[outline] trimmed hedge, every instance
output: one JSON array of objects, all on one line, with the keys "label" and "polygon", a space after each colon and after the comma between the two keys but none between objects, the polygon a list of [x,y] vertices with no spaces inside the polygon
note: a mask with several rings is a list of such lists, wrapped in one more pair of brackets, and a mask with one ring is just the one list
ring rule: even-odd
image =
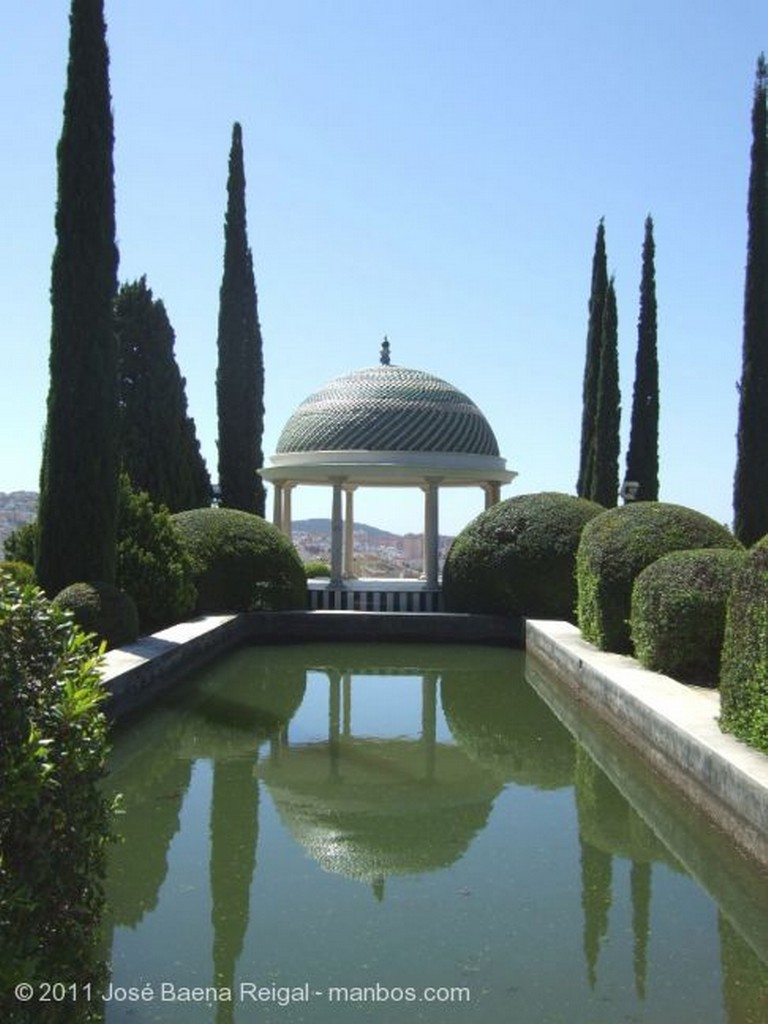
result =
[{"label": "trimmed hedge", "polygon": [[306,607],[306,580],[303,565],[294,547],[278,529],[256,515],[239,510],[223,508],[202,508],[178,513],[171,517],[185,550],[191,561],[193,578],[198,593],[196,610],[201,613],[256,610],[283,610]]},{"label": "trimmed hedge", "polygon": [[[106,694],[98,670],[98,650],[63,610],[51,604],[37,587],[20,585],[0,571],[0,780],[0,1018],[7,1023],[102,1020],[103,1009],[85,1000],[63,1004],[38,1002],[42,982],[63,981],[80,991],[86,982],[99,991],[106,976],[99,954],[103,950],[101,928],[106,847],[111,837],[111,805],[101,790],[108,748],[107,723],[100,704]],[[23,980],[37,993],[32,1003],[14,1000],[14,986]]]},{"label": "trimmed hedge", "polygon": [[734,576],[746,557],[745,551],[711,548],[673,552],[663,556],[639,573],[633,585],[630,624],[635,656],[646,668],[668,674],[681,681],[715,687],[718,683],[727,603]]},{"label": "trimmed hedge", "polygon": [[555,492],[544,492],[517,496],[496,504],[479,515],[456,538],[448,554],[443,573],[443,595],[446,611],[486,613],[573,620],[576,603],[575,556],[582,530],[587,522],[604,511],[602,507],[585,499]]},{"label": "trimmed hedge", "polygon": [[105,641],[108,647],[118,647],[135,640],[139,632],[139,617],[135,602],[131,596],[109,582],[75,582],[57,594],[53,600],[54,606],[71,612],[77,625],[86,633],[93,633]]},{"label": "trimmed hedge", "polygon": [[663,555],[673,551],[701,548],[720,548],[741,549],[741,545],[727,528],[699,512],[679,505],[655,502],[638,502],[606,511],[592,519],[583,530],[576,558],[578,594],[577,621],[584,638],[602,649],[620,653],[630,653],[632,649],[629,627],[632,587],[637,574]]},{"label": "trimmed hedge", "polygon": [[768,537],[761,540],[749,551],[743,564],[735,576],[728,604],[720,676],[721,710],[720,726],[723,730],[734,734],[757,748],[768,751]]}]

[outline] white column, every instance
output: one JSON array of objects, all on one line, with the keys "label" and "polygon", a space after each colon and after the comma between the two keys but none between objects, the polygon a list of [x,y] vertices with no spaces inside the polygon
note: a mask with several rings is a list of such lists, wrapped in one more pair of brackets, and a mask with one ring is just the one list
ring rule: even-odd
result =
[{"label": "white column", "polygon": [[500,501],[500,483],[493,481],[491,481],[484,485],[485,499],[485,508],[486,510]]},{"label": "white column", "polygon": [[338,588],[342,582],[343,529],[342,506],[342,492],[343,478],[336,478],[332,480],[333,489],[331,527],[331,585]]},{"label": "white column", "polygon": [[292,513],[291,500],[293,484],[288,482],[284,487],[283,494],[283,505],[281,521],[282,521],[282,529],[285,535],[291,540],[292,534]]},{"label": "white column", "polygon": [[344,576],[350,578],[354,576],[354,563],[353,559],[354,553],[354,487],[346,486],[345,493],[344,532],[343,555],[343,572]]},{"label": "white column", "polygon": [[282,529],[282,483],[275,481],[273,484],[273,525],[280,530]]},{"label": "white column", "polygon": [[425,492],[424,564],[424,571],[428,588],[436,589],[438,585],[438,556],[439,534],[439,507],[438,496],[439,480],[433,478],[427,480],[424,488]]}]

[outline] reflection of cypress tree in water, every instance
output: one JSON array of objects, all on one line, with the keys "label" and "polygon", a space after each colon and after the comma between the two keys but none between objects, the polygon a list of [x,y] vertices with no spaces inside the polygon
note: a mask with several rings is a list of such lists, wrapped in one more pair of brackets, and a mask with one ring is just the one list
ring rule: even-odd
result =
[{"label": "reflection of cypress tree in water", "polygon": [[176,758],[175,743],[156,742],[141,753],[141,773],[133,772],[129,785],[123,786],[123,772],[108,777],[107,788],[111,794],[121,793],[120,813],[115,821],[119,839],[110,849],[108,873],[105,886],[107,898],[107,917],[111,926],[122,925],[134,927],[157,905],[158,893],[167,873],[167,853],[172,839],[179,829],[180,810],[190,781],[192,763]]},{"label": "reflection of cypress tree in water", "polygon": [[723,978],[723,995],[727,1024],[764,1024],[768,1019],[768,965],[761,960],[754,951],[735,930],[726,917],[721,912],[718,917]]},{"label": "reflection of cypress tree in water", "polygon": [[[237,959],[241,954],[249,920],[250,888],[255,871],[258,833],[258,782],[255,775],[256,759],[236,758],[217,761],[214,766],[212,802],[210,822],[211,842],[210,875],[212,905],[214,986],[234,988],[234,975]],[[226,1024],[233,1020],[233,1003],[217,1003],[217,1023]]]},{"label": "reflection of cypress tree in water", "polygon": [[651,882],[651,864],[633,862],[631,872],[632,918],[634,942],[633,960],[636,992],[639,999],[645,999],[647,971],[647,953],[650,930]]},{"label": "reflection of cypress tree in water", "polygon": [[591,845],[580,834],[580,855],[582,890],[582,907],[584,915],[584,936],[583,941],[588,980],[591,988],[595,987],[597,976],[596,971],[601,941],[607,933],[609,912],[612,900],[612,856]]},{"label": "reflection of cypress tree in water", "polygon": [[464,670],[443,672],[441,683],[441,694],[443,711],[455,740],[470,757],[502,781],[546,789],[563,787],[572,783],[574,766],[573,743],[569,733],[525,680],[523,673],[524,662],[520,660],[517,674],[481,675]]},{"label": "reflection of cypress tree in water", "polygon": [[590,987],[596,984],[596,971],[601,941],[607,933],[609,912],[612,900],[612,859],[615,854],[632,860],[631,891],[633,914],[635,987],[639,997],[643,999],[646,985],[647,951],[650,925],[651,865],[654,861],[664,862],[676,870],[680,870],[678,863],[583,748],[576,746],[575,793],[580,832],[582,888],[582,905],[584,913],[584,947]]}]

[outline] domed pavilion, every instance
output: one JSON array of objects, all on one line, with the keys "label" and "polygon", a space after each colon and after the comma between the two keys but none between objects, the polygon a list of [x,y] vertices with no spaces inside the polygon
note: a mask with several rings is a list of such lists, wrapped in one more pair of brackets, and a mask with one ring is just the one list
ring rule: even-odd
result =
[{"label": "domed pavilion", "polygon": [[360,487],[416,487],[424,492],[424,571],[426,590],[438,591],[439,491],[446,487],[479,487],[484,491],[486,508],[500,499],[500,488],[516,477],[499,453],[498,442],[486,418],[474,402],[454,386],[426,372],[390,364],[389,343],[385,337],[378,364],[332,380],[304,400],[285,423],[269,467],[260,472],[274,487],[274,523],[290,536],[292,490],[299,485],[323,485],[331,488],[331,589],[343,588],[343,579],[352,577],[354,493]]}]

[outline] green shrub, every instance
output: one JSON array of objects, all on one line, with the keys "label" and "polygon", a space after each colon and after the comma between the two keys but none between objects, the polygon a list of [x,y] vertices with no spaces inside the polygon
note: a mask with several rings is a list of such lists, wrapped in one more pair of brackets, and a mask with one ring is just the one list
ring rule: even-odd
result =
[{"label": "green shrub", "polygon": [[223,508],[203,508],[179,512],[171,517],[185,549],[192,562],[193,577],[198,593],[196,609],[201,612],[243,611],[257,609],[274,610],[304,607],[306,602],[306,579],[301,561],[294,547],[278,529],[257,516],[243,511]]},{"label": "green shrub", "polygon": [[33,564],[22,561],[13,560],[0,562],[0,572],[4,572],[11,576],[15,582],[22,585],[35,583],[35,573]]},{"label": "green shrub", "polygon": [[514,497],[494,505],[482,513],[459,534],[449,551],[443,571],[443,594],[446,611],[489,613],[573,620],[576,602],[575,555],[582,530],[588,521],[603,511],[602,507],[587,500],[560,493],[546,492]]},{"label": "green shrub", "polygon": [[93,633],[105,641],[108,647],[119,647],[136,639],[139,631],[139,622],[137,608],[131,596],[120,590],[113,584],[98,581],[74,583],[57,594],[53,600],[54,606],[71,612],[76,623],[85,633]]},{"label": "green shrub", "polygon": [[142,631],[151,632],[182,620],[194,610],[197,596],[193,578],[192,561],[184,549],[167,508],[163,506],[156,508],[147,492],[134,492],[127,477],[123,475],[120,486],[118,525],[117,568],[117,582],[120,588],[130,594],[137,606]]},{"label": "green shrub", "polygon": [[591,520],[583,531],[576,558],[578,592],[577,621],[584,638],[605,650],[621,653],[631,652],[629,625],[632,586],[638,573],[667,552],[697,548],[742,548],[727,528],[697,511],[673,504],[653,502],[638,502],[603,512]]},{"label": "green shrub", "polygon": [[98,956],[106,849],[111,833],[111,810],[100,789],[107,751],[107,726],[100,706],[105,693],[98,672],[98,650],[63,610],[51,605],[37,587],[19,585],[0,571],[0,779],[0,1018],[7,1022],[87,1021],[98,1016],[96,1004],[60,1005],[15,1002],[12,987],[22,980],[38,991],[42,981],[65,981],[81,990],[86,982],[101,985],[104,976]]},{"label": "green shrub", "polygon": [[720,724],[723,730],[732,733],[756,747],[768,752],[768,536],[757,543],[748,553],[741,568],[736,572],[728,604],[720,676],[721,714]]},{"label": "green shrub", "polygon": [[31,565],[35,565],[37,536],[37,521],[31,521],[16,528],[6,537],[4,543],[5,555],[8,560],[25,562]]},{"label": "green shrub", "polygon": [[320,560],[312,560],[304,563],[304,569],[305,575],[308,579],[313,578],[329,578],[331,574],[331,568],[329,564]]},{"label": "green shrub", "polygon": [[632,590],[630,627],[636,657],[646,668],[668,674],[682,681],[711,686],[718,684],[727,602],[734,575],[744,561],[745,553],[737,550],[710,548],[673,552],[663,556],[637,575]]}]

